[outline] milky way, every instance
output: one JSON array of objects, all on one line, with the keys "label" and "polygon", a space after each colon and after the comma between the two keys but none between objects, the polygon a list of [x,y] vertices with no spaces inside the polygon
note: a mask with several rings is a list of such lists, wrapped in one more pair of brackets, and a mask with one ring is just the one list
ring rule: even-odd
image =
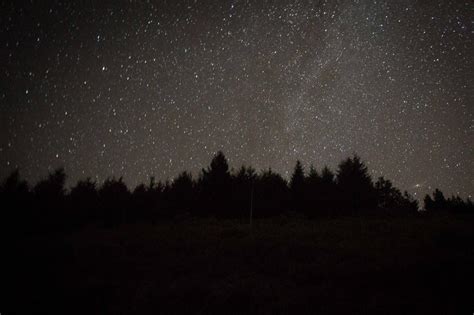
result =
[{"label": "milky way", "polygon": [[438,187],[447,193],[473,194],[474,101],[473,90],[473,4],[466,1],[195,1],[62,1],[2,2],[0,28],[1,89],[0,94],[0,174],[2,178],[16,166],[28,180],[35,181],[56,167],[64,166],[72,181],[89,176],[101,181],[107,177],[123,175],[126,182],[135,185],[153,175],[165,181],[185,169],[195,172],[207,165],[216,150],[223,150],[234,167],[251,164],[258,169],[269,167],[287,176],[299,158],[308,170],[310,163],[318,168],[327,165],[334,169],[342,159],[356,152],[366,161],[374,178],[383,175],[418,196]]}]

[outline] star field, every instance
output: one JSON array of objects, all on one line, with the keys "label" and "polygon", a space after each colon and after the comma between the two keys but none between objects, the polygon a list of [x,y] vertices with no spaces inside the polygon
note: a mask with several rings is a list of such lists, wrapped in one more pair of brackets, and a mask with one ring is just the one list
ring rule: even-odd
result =
[{"label": "star field", "polygon": [[186,169],[195,172],[207,165],[216,150],[223,150],[235,169],[244,163],[259,169],[271,167],[287,177],[298,158],[309,169],[310,163],[319,169],[326,165],[333,168],[344,158],[356,152],[366,161],[374,177],[384,175],[402,189],[407,189],[417,197],[437,187],[449,194],[458,193],[465,197],[474,195],[473,168],[474,129],[473,60],[473,4],[468,1],[205,1],[190,1],[60,1],[2,2],[0,25],[0,82],[0,174],[2,178],[17,166],[28,180],[35,181],[54,168],[64,166],[72,181],[89,176],[101,181],[112,175],[121,176],[132,185],[147,181],[150,175],[165,180]]}]

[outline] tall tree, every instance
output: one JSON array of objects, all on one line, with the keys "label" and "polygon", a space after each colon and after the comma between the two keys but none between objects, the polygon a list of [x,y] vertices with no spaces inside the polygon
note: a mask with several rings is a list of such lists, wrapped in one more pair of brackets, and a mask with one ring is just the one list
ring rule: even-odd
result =
[{"label": "tall tree", "polygon": [[292,205],[292,209],[299,212],[304,212],[307,206],[305,198],[305,180],[306,180],[303,166],[301,162],[297,159],[290,181],[290,186],[289,184],[291,195]]},{"label": "tall tree", "polygon": [[36,195],[41,198],[56,199],[63,199],[65,192],[65,186],[66,176],[65,172],[63,168],[58,168],[53,172],[49,174],[47,178],[39,181],[36,185],[34,189]]},{"label": "tall tree", "polygon": [[381,210],[389,211],[392,214],[402,214],[410,213],[415,214],[418,210],[418,202],[411,197],[406,190],[403,195],[398,188],[394,187],[391,181],[386,179],[380,176],[374,186],[377,198],[377,207]]},{"label": "tall tree", "polygon": [[320,198],[317,207],[321,208],[320,212],[326,216],[331,216],[335,214],[335,211],[337,207],[338,199],[337,191],[335,181],[335,174],[329,169],[326,165],[321,172],[321,179]]},{"label": "tall tree", "polygon": [[201,175],[198,181],[198,187],[200,202],[203,211],[208,214],[219,216],[224,216],[228,215],[228,209],[226,209],[229,205],[231,194],[231,176],[227,159],[222,151],[218,151],[211,161],[210,166],[206,169],[202,169]]},{"label": "tall tree", "polygon": [[32,207],[30,190],[27,182],[21,179],[19,170],[15,169],[0,185],[0,203],[1,207],[0,214],[0,228],[9,235],[13,233],[23,233],[31,229],[32,225],[34,222]]},{"label": "tall tree", "polygon": [[312,164],[306,178],[305,188],[304,192],[306,204],[304,208],[305,208],[305,213],[308,217],[313,218],[317,216],[322,214],[322,208],[321,204],[322,198],[322,178]]},{"label": "tall tree", "polygon": [[75,186],[71,188],[69,195],[70,206],[74,222],[72,222],[76,225],[82,225],[97,219],[99,214],[98,211],[98,198],[97,183],[89,178],[85,180],[79,180]]},{"label": "tall tree", "polygon": [[433,193],[433,197],[426,195],[424,199],[425,206],[425,210],[430,212],[433,211],[437,212],[441,210],[446,210],[448,205],[447,201],[443,194],[437,187]]},{"label": "tall tree", "polygon": [[232,203],[230,209],[232,212],[231,217],[236,218],[248,219],[250,213],[250,207],[253,206],[253,200],[255,192],[255,184],[257,180],[257,175],[254,168],[250,167],[242,166],[232,177]]},{"label": "tall tree", "polygon": [[57,168],[54,172],[50,173],[46,179],[42,179],[35,185],[34,190],[35,198],[37,205],[41,212],[40,220],[42,220],[42,226],[48,230],[52,231],[64,228],[64,223],[66,216],[66,212],[64,211],[65,191],[66,174],[63,168]]},{"label": "tall tree", "polygon": [[127,212],[129,211],[130,197],[130,193],[122,178],[117,179],[113,177],[105,180],[99,191],[99,195],[101,203],[103,219],[106,226],[112,226],[127,221]]},{"label": "tall tree", "polygon": [[183,171],[173,180],[169,194],[170,196],[170,201],[173,206],[173,211],[180,213],[191,213],[194,200],[194,181],[190,172]]},{"label": "tall tree", "polygon": [[341,204],[341,209],[343,212],[347,212],[354,214],[359,214],[372,211],[376,206],[376,196],[371,177],[366,166],[356,154],[352,158],[348,158],[339,164],[337,175],[337,184],[339,189]]},{"label": "tall tree", "polygon": [[254,210],[254,217],[265,217],[282,214],[288,211],[288,208],[291,197],[286,180],[279,174],[274,172],[270,169],[263,171],[259,175],[255,185],[254,201],[255,205]]}]

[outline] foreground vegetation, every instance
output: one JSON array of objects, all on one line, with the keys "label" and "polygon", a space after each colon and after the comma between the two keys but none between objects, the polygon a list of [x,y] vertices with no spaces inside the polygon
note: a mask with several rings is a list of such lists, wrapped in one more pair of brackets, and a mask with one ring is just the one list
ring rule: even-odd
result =
[{"label": "foreground vegetation", "polygon": [[2,313],[125,314],[187,313],[192,314],[295,314],[299,313],[352,314],[471,314],[474,309],[473,243],[474,233],[472,216],[448,216],[439,215],[391,218],[371,218],[343,217],[334,219],[306,220],[291,215],[255,220],[252,226],[237,220],[187,219],[149,223],[121,224],[107,228],[95,224],[66,234],[39,234],[12,241],[4,269],[9,293],[2,304]]}]

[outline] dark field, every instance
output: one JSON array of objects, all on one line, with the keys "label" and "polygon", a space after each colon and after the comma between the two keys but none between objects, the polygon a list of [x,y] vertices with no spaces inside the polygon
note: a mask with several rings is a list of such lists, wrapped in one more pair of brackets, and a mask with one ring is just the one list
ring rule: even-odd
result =
[{"label": "dark field", "polygon": [[472,314],[474,310],[474,242],[473,217],[439,217],[393,218],[388,219],[370,218],[327,219],[314,221],[295,218],[281,218],[255,221],[253,227],[232,221],[204,220],[187,220],[149,224],[124,225],[108,229],[91,227],[65,235],[45,235],[25,238],[12,247],[12,253],[6,260],[12,263],[7,269],[9,294],[3,302],[1,313],[126,314],[166,313],[215,314],[294,314],[298,313],[351,314]]}]

